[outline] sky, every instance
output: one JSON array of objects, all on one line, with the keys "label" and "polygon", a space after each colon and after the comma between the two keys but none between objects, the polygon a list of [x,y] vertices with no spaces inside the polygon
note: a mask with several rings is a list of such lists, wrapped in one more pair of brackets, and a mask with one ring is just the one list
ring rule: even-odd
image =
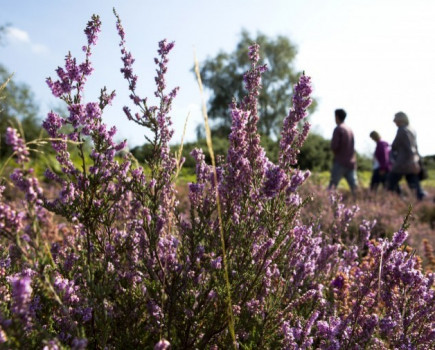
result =
[{"label": "sky", "polygon": [[318,108],[309,116],[313,131],[329,139],[335,126],[334,109],[344,108],[348,115],[346,122],[354,131],[357,151],[368,156],[374,151],[374,142],[368,137],[371,130],[377,130],[385,141],[392,142],[397,130],[393,122],[394,114],[399,111],[405,111],[416,134],[421,155],[435,154],[435,10],[435,1],[431,0],[186,0],[125,0],[121,1],[101,0],[37,0],[0,0],[0,25],[10,24],[4,45],[0,47],[0,63],[13,73],[15,80],[29,85],[33,91],[43,118],[51,109],[62,105],[51,94],[45,82],[47,77],[56,77],[55,68],[63,66],[65,56],[69,51],[81,62],[84,56],[81,47],[87,42],[83,31],[92,14],[100,14],[102,29],[92,59],[95,70],[87,85],[85,96],[87,101],[96,101],[102,86],[118,92],[113,104],[105,113],[103,118],[108,125],[117,125],[119,140],[127,138],[130,147],[143,144],[145,131],[125,118],[121,108],[129,103],[127,85],[119,71],[122,65],[118,44],[119,40],[112,11],[114,6],[121,17],[126,34],[126,45],[136,60],[133,67],[139,77],[138,90],[142,96],[149,96],[152,102],[155,67],[153,62],[160,39],[175,41],[175,49],[171,52],[167,79],[168,89],[179,85],[180,91],[173,105],[174,143],[180,142],[185,119],[189,115],[185,141],[195,141],[195,127],[203,121],[201,114],[201,97],[195,77],[191,71],[195,52],[199,63],[221,51],[232,52],[239,40],[242,28],[253,34],[261,32],[272,38],[281,35],[287,36],[299,51],[293,66],[313,79],[313,96],[318,102]]}]

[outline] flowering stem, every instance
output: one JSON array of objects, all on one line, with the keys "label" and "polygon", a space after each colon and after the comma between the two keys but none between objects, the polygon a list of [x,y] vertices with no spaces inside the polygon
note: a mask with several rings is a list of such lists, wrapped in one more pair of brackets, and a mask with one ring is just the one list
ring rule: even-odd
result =
[{"label": "flowering stem", "polygon": [[202,110],[205,123],[207,144],[211,159],[215,186],[216,202],[218,214],[219,229],[221,241],[222,255],[225,283],[226,283],[227,299],[227,310],[229,319],[228,322],[228,326],[232,339],[234,349],[237,349],[237,344],[235,335],[234,318],[232,309],[231,286],[229,279],[228,268],[228,264],[226,255],[225,238],[223,227],[222,217],[219,194],[218,178],[217,176],[215,160],[210,129],[208,122],[208,117],[205,105],[204,99],[202,82],[199,70],[199,65],[195,55],[195,71],[202,98]]}]

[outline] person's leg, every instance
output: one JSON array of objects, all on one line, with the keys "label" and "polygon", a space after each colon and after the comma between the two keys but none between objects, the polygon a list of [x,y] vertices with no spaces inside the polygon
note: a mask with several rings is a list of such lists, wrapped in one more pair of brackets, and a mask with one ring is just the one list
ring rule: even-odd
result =
[{"label": "person's leg", "polygon": [[370,188],[372,191],[376,191],[381,181],[379,170],[380,169],[374,169],[372,175],[371,179]]},{"label": "person's leg", "polygon": [[383,174],[380,174],[380,182],[385,190],[386,188],[387,190],[388,182],[388,177],[389,173],[384,172]]},{"label": "person's leg", "polygon": [[416,195],[416,196],[418,200],[422,200],[426,195],[421,186],[418,174],[406,174],[406,180],[410,189],[417,194]]},{"label": "person's leg", "polygon": [[343,175],[343,167],[339,164],[337,162],[333,162],[333,164],[331,172],[330,182],[328,188],[328,189],[337,188],[338,184],[340,181]]},{"label": "person's leg", "polygon": [[387,189],[390,191],[395,192],[399,195],[401,195],[402,192],[399,183],[400,181],[403,176],[403,174],[399,173],[390,172],[388,176],[387,183]]},{"label": "person's leg", "polygon": [[387,184],[387,189],[390,191],[395,192],[400,195],[401,193],[401,188],[400,190],[399,182],[403,175],[399,173],[390,172],[388,177]]},{"label": "person's leg", "polygon": [[353,196],[355,196],[356,193],[355,193],[357,186],[357,173],[355,169],[346,169],[345,175],[344,175],[349,186],[351,190]]}]

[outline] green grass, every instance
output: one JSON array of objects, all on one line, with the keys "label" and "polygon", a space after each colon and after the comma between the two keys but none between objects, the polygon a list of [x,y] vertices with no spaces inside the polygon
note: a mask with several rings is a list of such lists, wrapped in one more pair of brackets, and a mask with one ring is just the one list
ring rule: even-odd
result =
[{"label": "green grass", "polygon": [[183,184],[196,181],[196,178],[195,169],[189,168],[184,168],[184,166],[181,170],[177,179],[177,184]]},{"label": "green grass", "polygon": [[[312,172],[310,179],[317,184],[324,186],[328,186],[330,177],[330,171],[325,171],[321,172]],[[194,169],[188,168],[183,168],[180,173],[179,177],[177,181],[178,184],[186,183],[195,181],[195,176]],[[370,185],[371,175],[372,175],[371,171],[359,171],[357,174],[359,186],[367,189]],[[423,181],[422,182],[423,187],[430,188],[435,188],[435,169],[433,170],[428,170],[429,178]],[[343,179],[339,184],[338,189],[350,190],[349,189],[347,182]],[[404,178],[401,181],[401,185],[406,186],[406,182]]]},{"label": "green grass", "polygon": [[[324,172],[314,173],[311,176],[311,180],[318,184],[326,186],[328,185],[330,177],[330,171],[322,171]],[[357,175],[358,179],[359,186],[364,188],[368,188],[370,186],[370,182],[372,174],[370,171],[358,171]],[[433,170],[428,170],[429,178],[423,181],[422,182],[423,187],[430,188],[435,188],[435,169]],[[338,189],[345,189],[349,190],[347,182],[343,179],[339,184]],[[403,177],[400,184],[406,186],[406,181]]]},{"label": "green grass", "polygon": [[[43,173],[48,168],[50,168],[57,172],[60,172],[60,167],[53,154],[48,153],[36,159],[32,160],[30,166],[34,168],[36,175],[40,178],[44,177]],[[177,180],[177,185],[182,185],[196,181],[195,169],[190,167],[183,167],[181,170]],[[310,178],[313,182],[326,187],[329,183],[330,175],[330,171],[325,171],[321,172],[313,172]],[[369,188],[371,176],[371,171],[360,171],[357,173],[359,186],[365,188]],[[421,182],[424,188],[435,188],[435,169],[428,169],[429,178]],[[81,166],[81,160],[77,154],[73,154],[72,160],[74,164],[80,168]],[[349,189],[347,182],[343,179],[339,184],[338,189],[350,190]],[[17,164],[11,159],[9,164],[12,168]],[[91,164],[91,160],[87,156],[87,164]],[[403,177],[401,184],[406,185],[405,179]],[[0,169],[3,165],[5,160],[0,162]],[[9,176],[10,168],[4,175]]]},{"label": "green grass", "polygon": [[428,170],[428,174],[429,176],[427,180],[422,181],[423,186],[426,187],[434,188],[435,186],[435,169],[430,169],[432,170]]}]

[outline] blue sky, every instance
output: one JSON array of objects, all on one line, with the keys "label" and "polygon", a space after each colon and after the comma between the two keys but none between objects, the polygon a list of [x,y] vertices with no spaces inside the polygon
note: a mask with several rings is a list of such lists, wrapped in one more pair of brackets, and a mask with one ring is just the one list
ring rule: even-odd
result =
[{"label": "blue sky", "polygon": [[51,95],[45,83],[45,77],[55,76],[54,70],[63,63],[65,55],[70,51],[80,59],[84,56],[80,49],[85,42],[83,29],[93,13],[99,14],[103,23],[100,39],[92,58],[96,69],[89,83],[85,96],[90,101],[96,98],[101,87],[117,90],[117,98],[105,115],[106,123],[117,126],[119,139],[128,138],[130,147],[144,142],[144,131],[126,120],[121,107],[129,103],[127,87],[119,72],[121,66],[116,29],[112,8],[116,8],[123,21],[126,32],[127,45],[136,59],[134,67],[139,77],[138,87],[142,95],[151,96],[154,88],[154,59],[159,39],[166,38],[177,43],[169,58],[168,87],[180,86],[180,92],[173,107],[175,133],[173,141],[179,142],[185,118],[191,112],[186,138],[193,141],[195,126],[202,121],[200,110],[201,97],[191,69],[195,50],[199,61],[217,54],[220,50],[233,51],[243,28],[254,34],[260,31],[270,36],[285,35],[298,47],[298,55],[294,66],[312,77],[315,96],[320,104],[311,117],[313,130],[329,138],[335,126],[333,112],[335,108],[344,108],[348,113],[347,123],[354,129],[357,151],[367,154],[373,152],[374,146],[368,135],[373,130],[379,131],[385,140],[392,142],[397,128],[392,122],[395,112],[402,111],[407,113],[417,134],[420,151],[423,155],[435,154],[434,132],[435,128],[435,38],[435,2],[431,0],[286,0],[207,0],[164,1],[136,0],[112,1],[106,0],[46,1],[0,0],[0,24],[11,24],[6,45],[0,48],[0,62],[15,74],[15,79],[30,85],[41,107],[41,115],[45,115],[51,108],[59,104]]}]

